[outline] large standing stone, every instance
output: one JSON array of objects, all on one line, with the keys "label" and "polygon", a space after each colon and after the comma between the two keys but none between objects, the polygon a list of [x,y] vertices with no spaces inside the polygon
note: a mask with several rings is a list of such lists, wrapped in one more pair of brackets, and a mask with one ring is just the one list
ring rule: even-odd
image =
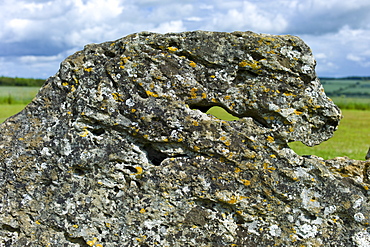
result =
[{"label": "large standing stone", "polygon": [[[174,34],[139,33],[111,42],[89,45],[62,62],[59,72],[48,79],[35,99],[20,113],[10,118],[0,126],[0,245],[5,246],[299,246],[369,246],[369,197],[368,162],[339,158],[326,161],[318,157],[300,157],[286,145],[291,141],[300,141],[311,146],[331,138],[341,118],[340,110],[327,98],[314,70],[315,62],[309,47],[296,37],[288,36],[259,35],[251,32],[219,33],[198,31]],[[220,106],[240,119],[236,121],[223,121],[205,113],[211,106]]]}]

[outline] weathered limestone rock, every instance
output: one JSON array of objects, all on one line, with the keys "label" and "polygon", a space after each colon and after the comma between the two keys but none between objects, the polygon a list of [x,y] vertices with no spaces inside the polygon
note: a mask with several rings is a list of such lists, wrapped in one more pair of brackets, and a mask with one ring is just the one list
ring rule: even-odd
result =
[{"label": "weathered limestone rock", "polygon": [[[299,140],[308,145],[315,145],[331,137],[341,118],[340,110],[326,96],[314,70],[315,62],[308,46],[297,37],[264,35],[247,32],[223,33],[197,31],[174,34],[139,33],[111,42],[90,45],[64,60],[57,75],[49,78],[36,97],[22,112],[10,118],[0,126],[0,246],[302,246],[369,246],[369,161],[358,161],[342,158],[327,160],[314,156],[302,157],[294,153],[286,143]],[[223,121],[205,113],[211,106],[220,106],[240,119],[236,121]]]}]

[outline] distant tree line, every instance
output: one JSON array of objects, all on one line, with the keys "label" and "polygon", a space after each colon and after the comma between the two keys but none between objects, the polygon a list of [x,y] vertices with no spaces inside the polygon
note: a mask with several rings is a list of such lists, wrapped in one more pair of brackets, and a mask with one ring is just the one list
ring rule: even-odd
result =
[{"label": "distant tree line", "polygon": [[0,86],[21,86],[26,87],[30,86],[35,87],[40,87],[44,84],[45,80],[43,79],[24,78],[20,78],[16,77],[15,78],[9,77],[0,76]]},{"label": "distant tree line", "polygon": [[343,77],[339,78],[329,77],[321,77],[318,79],[323,80],[370,80],[370,77],[365,77],[354,76],[350,77]]}]

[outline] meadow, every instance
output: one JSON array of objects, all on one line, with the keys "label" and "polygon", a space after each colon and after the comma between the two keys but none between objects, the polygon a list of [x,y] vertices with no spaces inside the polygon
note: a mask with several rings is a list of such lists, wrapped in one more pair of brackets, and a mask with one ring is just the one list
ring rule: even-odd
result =
[{"label": "meadow", "polygon": [[[316,146],[312,147],[306,146],[300,142],[293,142],[288,144],[294,151],[300,155],[315,155],[327,159],[346,156],[352,159],[360,160],[364,160],[367,152],[370,146],[370,111],[347,109],[342,110],[343,117],[337,130],[332,138]],[[230,114],[223,109],[219,107],[213,107],[206,112],[222,120],[233,121],[238,119]]]},{"label": "meadow", "polygon": [[[363,160],[370,146],[370,80],[354,78],[355,79],[332,80],[334,79],[322,79],[323,84],[326,92],[342,110],[344,117],[341,121],[338,129],[332,138],[314,147],[308,147],[298,142],[289,143],[289,146],[296,152],[301,155],[316,155],[328,159],[336,157],[345,156],[354,159]],[[10,116],[15,114],[22,110],[34,97],[37,93],[40,87],[27,87],[5,86],[0,86],[0,123]],[[224,120],[233,121],[238,119],[219,107],[213,107],[207,113]]]},{"label": "meadow", "polygon": [[[0,86],[0,105],[25,105],[29,103],[34,98],[38,91],[39,91],[40,87],[30,87],[8,86]],[[2,106],[1,109],[3,108]]]}]

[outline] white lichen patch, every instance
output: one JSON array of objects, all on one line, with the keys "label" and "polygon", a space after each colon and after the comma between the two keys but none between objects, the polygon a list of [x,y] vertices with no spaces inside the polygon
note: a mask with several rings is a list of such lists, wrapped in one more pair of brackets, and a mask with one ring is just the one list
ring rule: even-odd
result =
[{"label": "white lichen patch", "polygon": [[369,247],[370,245],[370,236],[369,232],[368,232],[364,230],[356,233],[352,236],[352,239],[355,244],[357,244],[357,247]]},{"label": "white lichen patch", "polygon": [[295,227],[296,233],[297,234],[303,238],[305,239],[308,238],[313,238],[317,235],[318,231],[318,229],[316,225],[304,224],[303,225],[297,226]]},{"label": "white lichen patch", "polygon": [[269,228],[269,232],[271,236],[275,237],[279,237],[281,235],[282,231],[279,227],[278,225],[271,225]]}]

